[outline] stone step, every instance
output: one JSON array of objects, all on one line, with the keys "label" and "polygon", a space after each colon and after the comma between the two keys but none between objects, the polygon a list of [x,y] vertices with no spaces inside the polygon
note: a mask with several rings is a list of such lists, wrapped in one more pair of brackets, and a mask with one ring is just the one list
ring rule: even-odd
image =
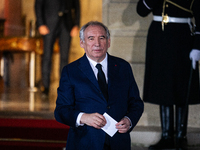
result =
[{"label": "stone step", "polygon": [[[131,139],[132,145],[138,145],[142,146],[147,147],[150,145],[154,144],[160,140],[161,135],[161,131],[160,127],[141,126],[136,126],[133,130],[130,135],[131,135]],[[188,142],[188,146],[193,147],[193,146],[197,146],[200,147],[200,128],[196,128],[188,127],[187,136]]]}]

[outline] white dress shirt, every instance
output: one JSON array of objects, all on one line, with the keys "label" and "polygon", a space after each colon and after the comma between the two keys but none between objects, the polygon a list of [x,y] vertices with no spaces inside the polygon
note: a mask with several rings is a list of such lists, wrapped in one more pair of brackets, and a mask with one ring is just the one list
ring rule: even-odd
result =
[{"label": "white dress shirt", "polygon": [[[108,68],[107,65],[108,62],[107,57],[108,57],[106,53],[106,56],[103,61],[100,62],[96,62],[88,57],[86,54],[86,56],[88,59],[91,67],[95,75],[95,76],[97,80],[98,69],[96,67],[97,64],[100,63],[102,65],[102,69],[105,75],[106,81],[108,84],[108,80],[107,69]],[[84,113],[83,112],[79,113],[79,114],[76,121],[76,126],[82,126],[85,124],[80,124],[80,120],[82,116]]]}]

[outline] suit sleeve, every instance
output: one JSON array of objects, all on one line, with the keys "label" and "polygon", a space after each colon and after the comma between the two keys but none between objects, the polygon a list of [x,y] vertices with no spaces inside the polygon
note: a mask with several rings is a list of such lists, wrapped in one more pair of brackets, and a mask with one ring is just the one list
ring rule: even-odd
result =
[{"label": "suit sleeve", "polygon": [[69,75],[68,74],[69,71],[68,71],[67,67],[64,67],[61,77],[60,82],[59,88],[57,90],[58,95],[57,98],[56,103],[56,107],[54,113],[55,119],[59,122],[68,125],[72,127],[76,127],[76,121],[77,117],[80,112],[76,110],[75,109],[75,101],[73,89],[73,85],[71,84]]},{"label": "suit sleeve", "polygon": [[128,110],[126,116],[130,119],[132,123],[132,127],[131,127],[130,131],[135,127],[139,120],[144,110],[144,104],[140,97],[138,87],[135,81],[130,65],[129,64],[129,69],[130,75],[129,80],[130,80],[129,97],[129,102],[128,107],[129,105]]},{"label": "suit sleeve", "polygon": [[80,26],[80,4],[79,0],[73,0],[73,7],[75,11],[75,23],[74,21],[75,25]]},{"label": "suit sleeve", "polygon": [[37,27],[38,27],[45,24],[44,19],[44,17],[43,14],[44,16],[43,12],[44,8],[43,10],[44,6],[44,0],[35,0],[35,11],[36,19]]}]

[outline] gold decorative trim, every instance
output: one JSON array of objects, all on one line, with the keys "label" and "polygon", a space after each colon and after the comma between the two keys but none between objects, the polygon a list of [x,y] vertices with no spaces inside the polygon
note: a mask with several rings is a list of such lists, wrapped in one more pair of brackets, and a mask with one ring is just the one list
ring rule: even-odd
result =
[{"label": "gold decorative trim", "polygon": [[190,10],[179,5],[169,0],[166,0],[166,2],[168,2],[177,7],[183,10],[191,13],[192,15],[193,13],[191,9],[191,7],[192,5],[194,0],[192,1],[190,8]]},{"label": "gold decorative trim", "polygon": [[11,47],[16,48],[17,46],[17,42],[12,42],[11,45]]},{"label": "gold decorative trim", "polygon": [[43,54],[43,51],[44,50],[40,49],[41,44],[39,39],[37,39],[36,42],[36,47],[35,52],[41,55]]},{"label": "gold decorative trim", "polygon": [[163,1],[163,5],[162,18],[163,18],[161,23],[162,25],[162,31],[164,31],[164,25],[168,23],[168,15],[166,14],[165,16],[165,10],[166,4],[165,6],[166,2],[170,3],[175,6],[183,10],[191,13],[192,15],[193,13],[193,11],[191,10],[194,0],[192,1],[190,6],[190,10],[179,5],[175,3],[170,0],[165,0]]}]

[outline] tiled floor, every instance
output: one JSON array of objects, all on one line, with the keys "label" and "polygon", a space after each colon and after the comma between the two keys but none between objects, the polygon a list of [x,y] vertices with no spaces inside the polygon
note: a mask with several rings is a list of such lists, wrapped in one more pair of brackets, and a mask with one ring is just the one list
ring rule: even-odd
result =
[{"label": "tiled floor", "polygon": [[40,91],[39,90],[35,92],[31,92],[28,87],[24,88],[14,88],[4,87],[0,94],[0,117],[6,117],[25,118],[38,118],[49,119],[53,119],[53,112],[55,107],[56,95],[56,87],[53,87],[50,92],[48,97],[44,97]]},{"label": "tiled floor", "polygon": [[7,77],[6,79],[4,74],[4,78],[0,77],[0,117],[8,117],[23,118],[27,117],[30,118],[34,118],[53,119],[53,113],[55,106],[56,99],[57,93],[56,93],[58,85],[59,80],[60,79],[56,78],[51,81],[50,92],[48,97],[44,97],[39,89],[37,91],[33,92],[29,87],[29,83],[26,59],[25,60],[26,56],[25,54],[14,54],[13,56],[14,62],[9,61],[8,65],[9,70],[8,71]]}]

